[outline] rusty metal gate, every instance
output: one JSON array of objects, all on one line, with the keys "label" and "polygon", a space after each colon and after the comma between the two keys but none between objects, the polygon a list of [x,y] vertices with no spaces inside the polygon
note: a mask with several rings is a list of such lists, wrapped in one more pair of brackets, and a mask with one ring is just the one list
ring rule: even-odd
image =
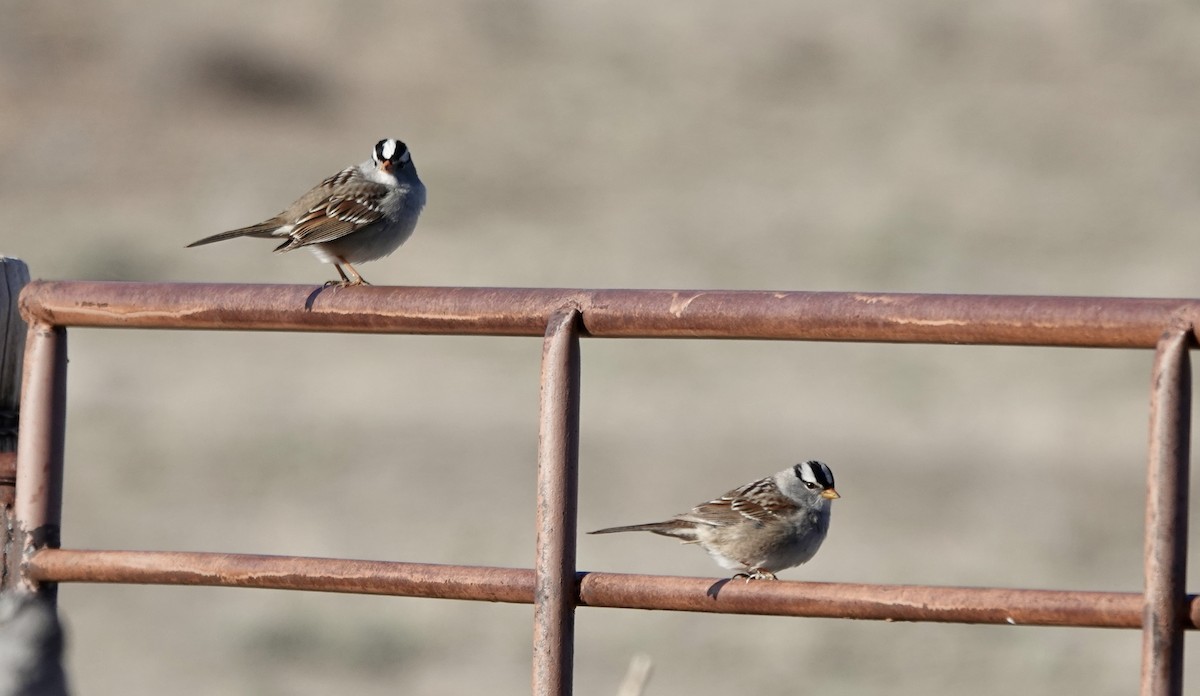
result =
[{"label": "rusty metal gate", "polygon": [[[230,586],[446,598],[534,604],[533,694],[571,693],[575,610],[579,606],[886,620],[1124,628],[1143,631],[1141,694],[1182,694],[1184,631],[1200,626],[1200,602],[1185,592],[1191,380],[1189,354],[1200,313],[1200,300],[786,292],[361,287],[348,289],[272,285],[162,284],[37,281],[26,286],[19,305],[28,326],[17,460],[14,543],[7,574],[25,590],[52,592],[55,582],[84,582]],[[711,579],[579,572],[575,564],[581,338],[695,338],[1132,348],[1155,350],[1152,375],[1144,556],[1145,593],[786,582],[732,583],[713,592]],[[543,336],[537,492],[536,553],[532,570],[239,554],[70,550],[59,547],[65,428],[67,327],[529,336]]]}]

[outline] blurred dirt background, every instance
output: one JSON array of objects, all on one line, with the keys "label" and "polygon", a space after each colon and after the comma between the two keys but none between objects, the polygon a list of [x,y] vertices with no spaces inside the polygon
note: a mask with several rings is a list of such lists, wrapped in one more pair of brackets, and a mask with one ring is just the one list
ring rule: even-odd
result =
[{"label": "blurred dirt background", "polygon": [[[375,284],[789,289],[1196,297],[1195,221],[1200,218],[1200,10],[1187,4],[1022,0],[1000,3],[772,1],[751,4],[527,1],[170,3],[0,0],[0,253],[25,258],[37,278],[319,283],[334,275],[305,252],[276,257],[261,239],[184,250],[193,239],[269,217],[323,177],[364,158],[379,137],[406,139],[430,193],[416,236],[398,253],[362,269]],[[806,457],[830,462],[842,493],[825,549],[785,579],[1139,591],[1149,352],[669,341],[589,341],[584,345],[581,528],[655,520]],[[65,544],[74,547],[237,551],[528,567],[531,563],[539,340],[170,332],[72,331]],[[529,607],[263,591],[67,585],[60,592],[77,694],[527,693],[531,612]],[[868,623],[585,609],[578,614],[577,693],[611,695],[635,652],[655,660],[649,694],[1130,694],[1137,687],[1140,637],[1136,632]],[[711,576],[722,573],[702,553],[653,536],[580,537],[581,569]],[[1189,683],[1200,667],[1192,640]]]}]

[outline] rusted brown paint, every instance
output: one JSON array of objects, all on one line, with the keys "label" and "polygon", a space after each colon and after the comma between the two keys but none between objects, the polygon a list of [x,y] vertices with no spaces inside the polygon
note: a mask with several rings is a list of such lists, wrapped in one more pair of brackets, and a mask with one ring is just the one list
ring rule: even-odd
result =
[{"label": "rusted brown paint", "polygon": [[568,696],[572,691],[576,563],[576,527],[578,463],[580,365],[577,310],[568,307],[552,316],[545,331],[542,360],[536,507],[536,537],[532,687],[535,696]]},{"label": "rusted brown paint", "polygon": [[[64,327],[31,322],[27,338],[17,455],[16,492],[14,507],[14,544],[21,543],[23,557],[27,557],[39,548],[58,546],[61,520],[63,463],[65,433],[67,349],[66,331]],[[26,582],[24,590],[37,590]],[[47,588],[46,594],[52,594],[54,588]]]},{"label": "rusted brown paint", "polygon": [[[24,548],[26,582],[135,582],[262,587],[535,603],[534,693],[570,694],[574,609],[576,605],[885,620],[1145,628],[1142,694],[1179,694],[1182,688],[1182,630],[1198,626],[1200,603],[1185,594],[1188,433],[1190,418],[1190,370],[1187,353],[1200,312],[1200,300],[849,293],[468,288],[314,288],[310,286],[53,282],[31,282],[21,294],[21,311],[31,325],[27,348],[14,529]],[[733,583],[703,579],[574,573],[579,367],[578,336],[757,339],[1156,348],[1148,480],[1145,570],[1148,590],[1142,594],[811,583]],[[65,326],[544,336],[542,426],[539,448],[538,540],[535,570],[371,563],[359,561],[204,554],[60,551],[58,545],[65,408]]]},{"label": "rusted brown paint", "polygon": [[6,485],[10,486],[15,483],[16,469],[16,452],[0,452],[0,486]]},{"label": "rusted brown paint", "polygon": [[66,326],[403,333],[541,336],[552,316],[566,305],[579,308],[584,335],[607,337],[719,338],[1152,348],[1167,325],[1195,325],[1200,318],[1200,300],[1168,299],[806,292],[386,287],[319,288],[291,285],[173,284],[80,281],[32,281],[21,294],[21,310],[27,320]]},{"label": "rusted brown paint", "polygon": [[1191,393],[1191,372],[1188,348],[1191,338],[1189,330],[1172,330],[1163,334],[1155,355],[1151,393],[1151,410],[1147,486],[1144,564],[1145,587],[1141,693],[1145,696],[1176,696],[1183,693],[1183,654],[1185,613],[1181,601],[1186,595],[1186,583]]},{"label": "rusted brown paint", "polygon": [[37,552],[27,561],[25,571],[31,579],[40,582],[79,582],[218,586],[441,598],[513,603],[531,603],[533,593],[533,572],[529,570],[337,559],[213,553],[174,552],[86,551],[59,549],[44,549]]},{"label": "rusted brown paint", "polygon": [[1016,589],[802,582],[721,580],[597,574],[584,576],[581,588],[582,605],[631,608],[892,621],[922,621],[979,624],[1086,626],[1113,628],[1138,628],[1141,624],[1139,593],[1084,592]]},{"label": "rusted brown paint", "polygon": [[[767,615],[1027,626],[1069,626],[1134,629],[1142,626],[1142,597],[1141,593],[771,581],[744,582],[701,578],[586,572],[575,577],[578,606]],[[217,586],[351,593],[531,604],[534,600],[535,572],[531,569],[441,565],[339,559],[191,552],[101,551],[42,549],[29,558],[25,571],[34,581]],[[1200,598],[1192,595],[1181,605],[1185,628],[1193,630],[1200,626]]]}]

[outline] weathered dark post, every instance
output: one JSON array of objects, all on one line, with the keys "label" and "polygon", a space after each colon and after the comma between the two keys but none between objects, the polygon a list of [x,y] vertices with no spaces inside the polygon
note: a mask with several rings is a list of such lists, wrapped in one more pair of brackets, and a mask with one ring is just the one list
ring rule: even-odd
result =
[{"label": "weathered dark post", "polygon": [[18,298],[21,290],[29,281],[29,271],[25,263],[18,259],[0,256],[0,554],[3,562],[0,566],[0,590],[10,590],[17,581],[17,570],[21,556],[21,548],[14,548],[13,523],[15,492],[17,435],[24,349],[26,341],[26,326],[18,311]]}]

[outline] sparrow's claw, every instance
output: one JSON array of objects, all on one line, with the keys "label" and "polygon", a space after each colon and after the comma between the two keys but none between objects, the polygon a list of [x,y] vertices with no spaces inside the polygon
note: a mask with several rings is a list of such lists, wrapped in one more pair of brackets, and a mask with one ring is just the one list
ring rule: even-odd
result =
[{"label": "sparrow's claw", "polygon": [[736,579],[740,578],[748,582],[751,580],[778,580],[777,576],[773,573],[759,568],[751,568],[749,572],[742,572],[734,575],[733,578]]}]

